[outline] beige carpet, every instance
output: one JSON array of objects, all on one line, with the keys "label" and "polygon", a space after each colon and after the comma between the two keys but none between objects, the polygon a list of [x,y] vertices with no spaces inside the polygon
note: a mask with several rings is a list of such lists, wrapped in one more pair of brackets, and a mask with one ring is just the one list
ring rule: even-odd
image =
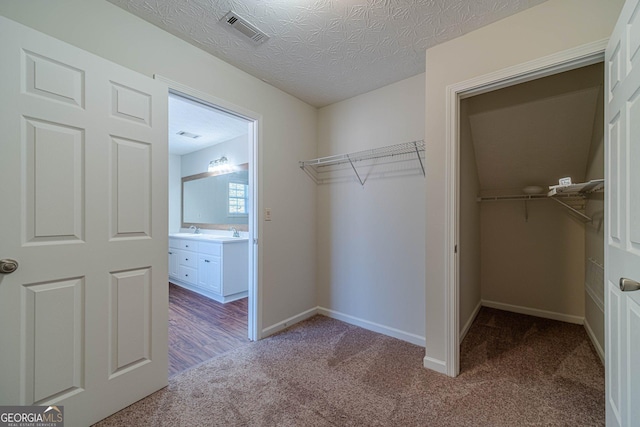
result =
[{"label": "beige carpet", "polygon": [[461,375],[454,379],[422,368],[423,348],[319,315],[274,336],[227,353],[172,378],[168,387],[102,421],[99,426],[449,426],[604,426],[604,370],[582,327],[569,324],[483,308],[462,345]]}]

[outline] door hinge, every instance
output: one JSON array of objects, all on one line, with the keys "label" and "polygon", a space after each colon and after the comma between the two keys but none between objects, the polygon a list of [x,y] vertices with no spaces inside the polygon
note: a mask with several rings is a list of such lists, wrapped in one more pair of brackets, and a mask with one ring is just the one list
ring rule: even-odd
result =
[{"label": "door hinge", "polygon": [[454,253],[457,254],[458,252],[458,245],[455,245],[454,248]]},{"label": "door hinge", "polygon": [[258,244],[258,239],[256,238],[253,239],[253,244],[256,245]]}]

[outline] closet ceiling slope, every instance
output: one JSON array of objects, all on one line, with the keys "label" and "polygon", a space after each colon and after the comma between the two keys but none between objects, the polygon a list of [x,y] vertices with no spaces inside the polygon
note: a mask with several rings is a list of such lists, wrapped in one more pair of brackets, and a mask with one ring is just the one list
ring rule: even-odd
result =
[{"label": "closet ceiling slope", "polygon": [[505,194],[520,194],[524,187],[532,185],[546,186],[556,184],[561,177],[571,176],[574,182],[582,182],[585,178],[598,99],[603,81],[603,64],[595,64],[590,66],[536,80],[463,100],[468,104],[468,116],[476,158],[481,196],[493,196]]}]

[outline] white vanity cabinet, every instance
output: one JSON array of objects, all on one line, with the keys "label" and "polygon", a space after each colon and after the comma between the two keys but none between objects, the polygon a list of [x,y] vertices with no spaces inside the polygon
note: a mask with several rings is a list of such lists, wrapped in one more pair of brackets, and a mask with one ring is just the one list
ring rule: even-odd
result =
[{"label": "white vanity cabinet", "polygon": [[169,277],[178,277],[178,250],[174,248],[169,247],[168,256],[169,254],[169,269],[168,273]]},{"label": "white vanity cabinet", "polygon": [[169,237],[169,278],[172,283],[194,291],[223,303],[246,297],[248,293],[248,239],[233,239],[225,238],[217,239],[209,237],[199,237],[195,235],[190,238],[181,238]]},{"label": "white vanity cabinet", "polygon": [[[170,253],[171,251],[169,260],[170,266],[172,262],[171,256],[175,256],[176,270],[173,277],[181,281],[190,285],[196,285],[197,283],[197,246],[197,242],[181,240],[176,240],[170,239]],[[171,267],[170,268],[169,274],[171,277]]]},{"label": "white vanity cabinet", "polygon": [[199,275],[198,278],[198,286],[218,294],[222,294],[222,290],[221,283],[222,279],[221,274],[221,260],[222,244],[218,243],[203,243],[199,243],[198,268]]}]

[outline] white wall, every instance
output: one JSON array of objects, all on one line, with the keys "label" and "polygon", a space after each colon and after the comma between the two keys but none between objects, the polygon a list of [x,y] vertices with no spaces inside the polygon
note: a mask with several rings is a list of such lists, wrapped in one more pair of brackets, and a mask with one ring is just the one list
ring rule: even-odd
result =
[{"label": "white wall", "polygon": [[[398,177],[386,176],[367,180],[363,188],[352,173],[347,181],[319,185],[317,206],[318,262],[318,303],[324,313],[413,342],[424,344],[424,250],[425,180],[416,157],[411,175]],[[318,127],[318,156],[345,153],[410,141],[424,139],[424,75],[419,75],[371,92],[320,109]],[[381,170],[382,165],[372,168],[373,172]]]},{"label": "white wall", "polygon": [[314,225],[316,221],[316,186],[304,178],[297,164],[298,160],[315,157],[317,113],[315,108],[257,79],[168,33],[103,0],[30,0],[30,1],[0,1],[0,14],[148,76],[160,75],[261,115],[259,175],[261,179],[259,208],[272,207],[273,221],[261,224],[259,237],[260,247],[259,261],[261,268],[262,328],[266,328],[304,311],[314,308],[317,303],[315,279],[316,267],[316,237]]},{"label": "white wall", "polygon": [[179,232],[181,225],[181,156],[177,155],[169,155],[168,166],[169,169],[168,178],[169,183],[168,192],[169,216],[168,217],[169,233],[174,233]]},{"label": "white wall", "polygon": [[544,3],[460,37],[427,50],[426,61],[426,109],[427,161],[426,258],[426,361],[432,361],[429,366],[442,370],[446,369],[446,338],[445,334],[446,296],[447,285],[444,247],[446,243],[446,183],[447,148],[445,144],[446,136],[446,90],[447,86],[598,40],[608,38],[622,6],[623,0],[549,0]]}]

